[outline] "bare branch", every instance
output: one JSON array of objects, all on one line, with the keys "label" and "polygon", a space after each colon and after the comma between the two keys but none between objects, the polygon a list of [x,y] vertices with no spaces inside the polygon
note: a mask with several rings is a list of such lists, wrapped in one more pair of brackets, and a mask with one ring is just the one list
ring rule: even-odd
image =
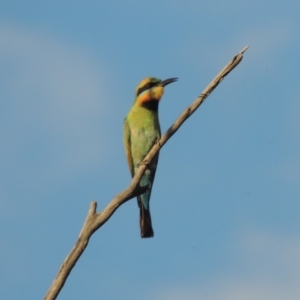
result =
[{"label": "bare branch", "polygon": [[130,184],[126,189],[114,197],[102,212],[98,213],[96,212],[97,206],[97,202],[91,202],[87,216],[80,233],[77,241],[72,250],[62,264],[57,275],[43,300],[55,300],[65,283],[68,276],[83,252],[88,244],[89,240],[93,233],[109,220],[109,219],[118,208],[127,201],[145,192],[148,187],[140,187],[139,183],[145,171],[153,158],[157,153],[172,136],[181,126],[196,110],[225,77],[241,62],[244,52],[248,49],[248,45],[240,51],[219,73],[189,107],[184,110],[174,123],[162,136],[154,145],[142,162]]}]

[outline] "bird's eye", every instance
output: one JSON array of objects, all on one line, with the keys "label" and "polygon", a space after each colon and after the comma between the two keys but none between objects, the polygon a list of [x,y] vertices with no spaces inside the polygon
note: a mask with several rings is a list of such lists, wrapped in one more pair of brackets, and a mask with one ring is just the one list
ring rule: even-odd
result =
[{"label": "bird's eye", "polygon": [[137,94],[138,95],[154,86],[155,86],[155,84],[150,82],[147,83],[140,88],[138,89]]}]

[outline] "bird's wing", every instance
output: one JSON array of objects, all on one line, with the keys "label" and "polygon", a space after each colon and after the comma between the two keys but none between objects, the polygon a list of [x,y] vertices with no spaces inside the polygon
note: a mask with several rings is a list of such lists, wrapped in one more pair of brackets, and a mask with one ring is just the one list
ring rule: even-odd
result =
[{"label": "bird's wing", "polygon": [[124,122],[123,135],[125,150],[128,163],[132,177],[134,176],[134,168],[132,156],[131,151],[131,145],[130,132],[130,128],[127,119],[125,119]]}]

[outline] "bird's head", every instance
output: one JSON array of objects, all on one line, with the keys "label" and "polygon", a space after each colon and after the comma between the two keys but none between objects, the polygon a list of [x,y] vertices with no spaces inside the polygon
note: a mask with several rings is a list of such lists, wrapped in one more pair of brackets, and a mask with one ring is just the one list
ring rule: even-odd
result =
[{"label": "bird's head", "polygon": [[173,82],[177,81],[178,78],[170,78],[165,80],[161,80],[157,78],[152,77],[148,77],[148,78],[143,79],[137,87],[136,90],[136,102],[140,105],[145,105],[149,102],[153,102],[154,101],[158,103],[161,98],[163,95],[165,86]]}]

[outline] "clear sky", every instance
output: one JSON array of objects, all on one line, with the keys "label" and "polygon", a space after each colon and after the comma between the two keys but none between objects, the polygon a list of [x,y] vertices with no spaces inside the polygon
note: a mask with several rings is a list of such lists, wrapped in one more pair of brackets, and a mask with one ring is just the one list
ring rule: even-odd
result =
[{"label": "clear sky", "polygon": [[86,250],[69,277],[58,299],[195,300],[258,300],[300,299],[300,257],[300,101],[299,69],[300,35],[299,1],[235,1],[194,0],[176,1],[56,1],[2,1],[0,13],[0,162],[1,166],[0,205],[0,299],[42,299],[66,256],[74,245],[92,200],[97,200],[99,211],[131,182],[123,148],[122,133],[123,120],[132,105],[136,85],[147,76],[162,78],[179,77],[179,81],[167,86],[160,107],[161,126],[163,133],[228,61],[245,46],[250,46],[242,62],[219,86],[162,150],[151,199],[151,207],[155,238],[146,240],[140,239],[137,204],[135,198],[122,206],[102,228],[94,234]]}]

